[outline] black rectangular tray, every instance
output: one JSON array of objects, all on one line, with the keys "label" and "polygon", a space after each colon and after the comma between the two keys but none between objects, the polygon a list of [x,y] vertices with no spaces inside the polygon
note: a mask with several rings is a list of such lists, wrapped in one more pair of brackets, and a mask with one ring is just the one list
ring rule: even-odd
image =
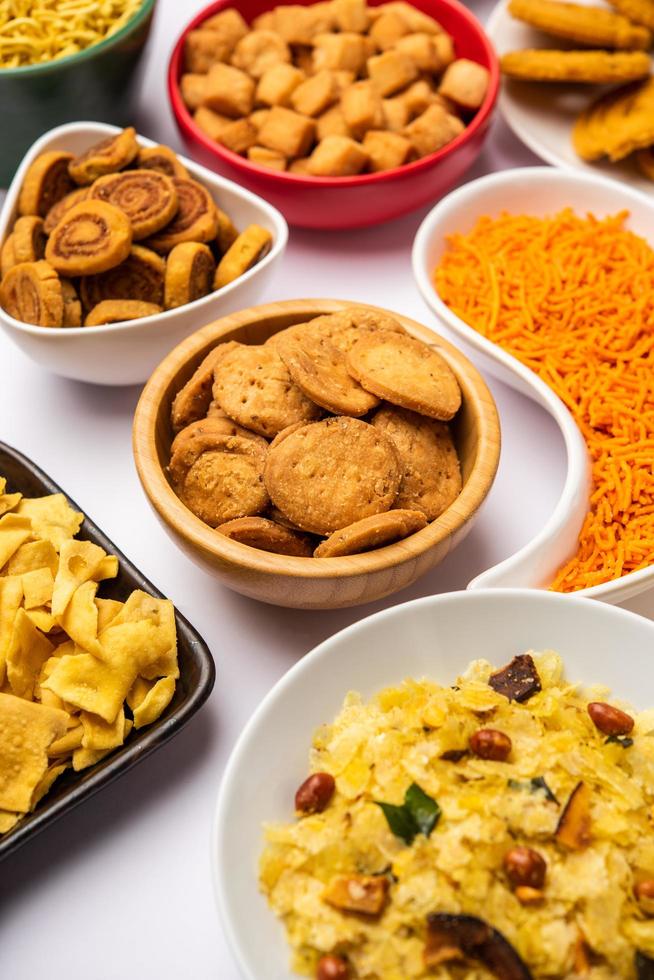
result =
[{"label": "black rectangular tray", "polygon": [[[186,619],[175,611],[180,675],[173,699],[163,714],[151,725],[138,731],[133,729],[124,745],[94,766],[79,773],[68,770],[56,781],[53,788],[39,803],[33,812],[24,816],[11,831],[0,837],[0,861],[31,838],[136,765],[178,733],[208,698],[215,681],[215,665],[207,645]],[[7,478],[7,492],[20,491],[24,496],[32,497],[62,492],[77,511],[82,510],[70,497],[30,460],[13,448],[0,441],[0,476]],[[101,584],[101,597],[123,600],[135,589],[141,589],[158,598],[165,598],[135,567],[86,515],[77,537],[93,542],[119,559],[120,566],[117,578]]]}]

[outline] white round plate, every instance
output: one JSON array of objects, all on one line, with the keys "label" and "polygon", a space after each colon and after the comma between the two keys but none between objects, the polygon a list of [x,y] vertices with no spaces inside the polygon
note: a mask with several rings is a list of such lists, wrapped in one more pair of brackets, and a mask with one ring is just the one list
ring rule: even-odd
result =
[{"label": "white round plate", "polygon": [[[526,82],[502,78],[499,101],[500,110],[512,130],[534,153],[552,165],[576,169],[592,174],[598,174],[623,182],[650,195],[654,192],[654,184],[639,173],[634,162],[628,159],[614,164],[604,161],[586,163],[578,157],[573,148],[571,134],[576,117],[603,89],[598,86],[569,85]],[[568,48],[573,46],[564,41],[549,36],[512,17],[508,11],[508,0],[500,0],[490,17],[486,29],[500,57],[507,52],[527,48]],[[588,6],[597,6],[603,0],[574,0]]]},{"label": "white round plate", "polygon": [[[564,487],[556,507],[540,533],[517,553],[482,573],[469,584],[468,588],[509,587],[547,588],[559,567],[574,554],[580,529],[588,509],[590,475],[586,445],[572,416],[561,400],[537,375],[498,345],[485,338],[453,313],[437,294],[433,284],[433,273],[445,249],[448,234],[469,232],[481,215],[497,216],[504,211],[542,216],[554,214],[571,205],[580,215],[590,211],[600,218],[625,210],[630,213],[625,225],[654,245],[654,198],[648,199],[630,187],[597,175],[547,167],[527,167],[489,175],[463,185],[440,201],[425,217],[414,240],[412,258],[414,277],[423,298],[437,318],[435,329],[449,333],[460,348],[482,367],[539,404],[554,418],[562,433],[567,457],[567,473]],[[622,602],[654,586],[654,565],[614,580],[583,590],[581,594],[613,603]]]},{"label": "white round plate", "polygon": [[527,649],[555,649],[563,657],[568,677],[585,685],[600,682],[641,709],[654,704],[654,674],[651,669],[651,650],[654,645],[654,623],[616,607],[560,594],[522,590],[493,590],[432,596],[387,609],[353,625],[318,646],[284,676],[262,702],[242,734],[232,754],[221,785],[213,826],[211,860],[217,902],[224,930],[242,976],[248,980],[293,980],[284,931],[258,890],[257,867],[263,844],[262,823],[292,820],[295,788],[306,778],[312,735],[319,725],[334,719],[348,690],[357,690],[367,698],[385,686],[399,684],[405,677],[426,677],[449,686],[471,660],[484,657],[499,667]]}]

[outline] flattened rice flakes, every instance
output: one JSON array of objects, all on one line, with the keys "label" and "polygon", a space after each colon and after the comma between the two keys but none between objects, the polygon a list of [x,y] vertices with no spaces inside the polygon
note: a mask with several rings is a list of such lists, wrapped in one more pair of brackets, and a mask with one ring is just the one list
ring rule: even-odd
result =
[{"label": "flattened rice flakes", "polygon": [[[492,689],[490,663],[475,660],[454,687],[442,687],[427,680],[405,680],[399,687],[383,690],[368,702],[351,692],[333,723],[319,728],[313,740],[310,769],[327,784],[335,780],[335,793],[289,823],[265,826],[266,843],[260,863],[260,885],[276,915],[283,920],[293,953],[293,968],[305,976],[333,975],[388,980],[419,978],[482,980],[506,974],[486,968],[469,937],[480,919],[508,942],[521,970],[509,975],[539,978],[575,978],[582,964],[589,980],[636,980],[636,953],[646,964],[654,955],[654,912],[644,897],[654,886],[654,709],[632,718],[601,700],[606,690],[584,691],[564,681],[561,659],[551,652],[528,657],[541,684],[522,703]],[[386,881],[375,915],[363,907],[379,877]],[[351,891],[339,908],[333,901],[350,881]],[[531,877],[520,878],[526,851]],[[500,753],[485,756],[487,743]]]},{"label": "flattened rice flakes", "polygon": [[6,480],[0,476],[0,835],[7,832],[46,795],[57,778],[69,768],[78,771],[95,764],[122,744],[131,730],[154,723],[172,700],[179,675],[174,608],[169,600],[160,600],[136,589],[125,602],[97,597],[100,582],[118,575],[118,560],[93,543],[75,539],[84,517],[72,509],[62,494],[27,500],[19,493],[7,493]]}]

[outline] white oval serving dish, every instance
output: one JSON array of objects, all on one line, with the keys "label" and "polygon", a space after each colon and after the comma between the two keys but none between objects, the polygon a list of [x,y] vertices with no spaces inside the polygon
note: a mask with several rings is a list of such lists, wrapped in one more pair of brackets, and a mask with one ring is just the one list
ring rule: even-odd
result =
[{"label": "white oval serving dish", "polygon": [[554,649],[563,656],[567,677],[586,685],[599,682],[640,709],[654,704],[654,687],[650,651],[654,643],[654,623],[619,608],[573,596],[526,590],[485,590],[427,597],[387,609],[351,626],[327,640],[302,659],[277,683],[252,716],[232,753],[221,784],[213,823],[211,859],[216,898],[225,934],[242,976],[248,980],[294,980],[289,965],[290,953],[282,927],[258,890],[257,864],[263,845],[262,823],[293,820],[294,791],[306,777],[312,737],[317,727],[334,719],[348,690],[356,690],[366,697],[409,676],[426,677],[450,686],[471,660],[483,657],[499,667],[527,649]]},{"label": "white oval serving dish", "polygon": [[[207,187],[222,210],[226,212],[240,231],[253,222],[273,233],[272,250],[255,266],[238,279],[219,290],[184,306],[142,319],[90,328],[46,328],[24,323],[13,318],[0,308],[0,325],[25,354],[51,372],[71,379],[105,385],[123,385],[143,383],[170,349],[199,327],[225,314],[255,304],[273,275],[287,244],[288,228],[282,215],[265,200],[180,155],[180,159],[192,177]],[[17,200],[26,171],[34,159],[43,152],[58,149],[79,153],[96,142],[119,131],[118,127],[94,122],[79,122],[60,126],[44,134],[29,150],[16,173],[0,212],[0,243],[6,239],[16,216]],[[138,134],[139,144],[153,147],[154,142]]]},{"label": "white oval serving dish", "polygon": [[[606,159],[591,163],[584,161],[576,154],[572,142],[572,129],[577,117],[597,96],[601,90],[600,86],[522,81],[503,77],[500,84],[499,105],[506,122],[520,140],[539,157],[553,165],[573,168],[589,174],[598,174],[627,184],[650,195],[654,186],[638,169],[631,157],[613,164]],[[488,21],[486,30],[500,57],[510,51],[532,48],[566,49],[575,47],[574,43],[552,37],[512,17],[508,10],[509,0],[499,0]],[[592,8],[598,6],[598,0],[575,0]],[[599,0],[599,5],[611,10],[611,6]]]},{"label": "white oval serving dish", "polygon": [[[532,167],[505,171],[480,178],[457,189],[437,204],[422,221],[413,245],[412,260],[414,276],[423,298],[438,319],[438,330],[444,324],[460,345],[484,369],[542,406],[554,418],[562,433],[567,454],[567,474],[559,501],[540,533],[517,553],[473,579],[468,588],[505,587],[546,588],[561,565],[574,553],[579,532],[588,509],[590,486],[590,470],[586,445],[574,420],[557,395],[528,368],[511,355],[466,324],[440,299],[432,283],[432,275],[444,251],[448,234],[470,231],[481,215],[497,216],[503,211],[545,216],[571,205],[580,215],[590,211],[600,217],[626,210],[631,213],[626,226],[654,244],[654,200],[628,187],[598,175],[543,167]],[[578,594],[614,603],[622,602],[654,586],[653,566],[582,591]]]}]

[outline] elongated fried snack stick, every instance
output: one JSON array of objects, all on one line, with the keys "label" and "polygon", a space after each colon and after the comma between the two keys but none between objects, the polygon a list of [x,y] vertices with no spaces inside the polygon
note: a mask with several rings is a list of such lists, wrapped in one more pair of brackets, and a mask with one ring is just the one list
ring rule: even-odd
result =
[{"label": "elongated fried snack stick", "polygon": [[534,49],[526,49],[505,54],[501,59],[501,68],[504,74],[517,79],[538,81],[594,84],[624,82],[641,79],[649,75],[651,65],[649,56],[644,52],[569,51]]},{"label": "elongated fried snack stick", "polygon": [[583,160],[595,160],[607,155],[611,161],[620,160],[637,150],[651,146],[654,142],[654,77],[646,81],[611,92],[597,100],[579,116],[573,129],[573,147]]},{"label": "elongated fried snack stick", "polygon": [[642,24],[654,32],[654,0],[608,0],[621,14],[637,24]]},{"label": "elongated fried snack stick", "polygon": [[599,7],[591,7],[551,0],[510,0],[508,10],[512,16],[548,34],[593,48],[613,48],[629,50],[646,50],[652,45],[652,34],[645,27],[633,24],[627,17]]}]

